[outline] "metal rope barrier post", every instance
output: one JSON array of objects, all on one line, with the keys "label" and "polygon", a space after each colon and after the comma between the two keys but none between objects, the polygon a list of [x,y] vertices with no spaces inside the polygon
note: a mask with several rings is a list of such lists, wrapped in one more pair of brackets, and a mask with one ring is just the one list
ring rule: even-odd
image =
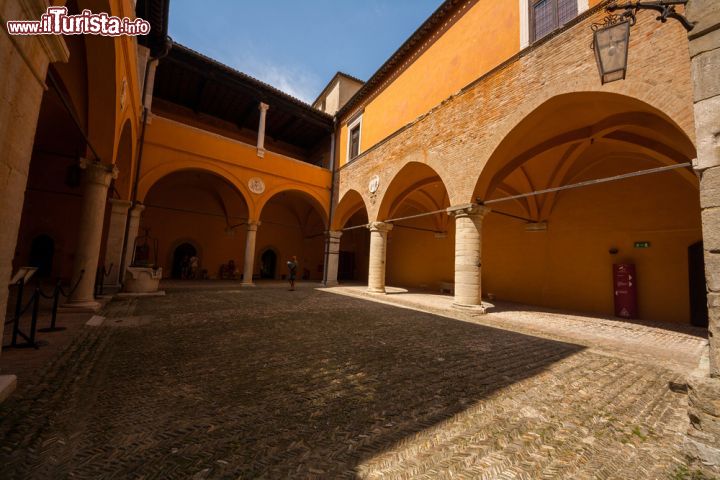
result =
[{"label": "metal rope barrier post", "polygon": [[[59,278],[54,289],[52,297],[53,302],[52,306],[51,315],[51,323],[49,327],[37,330],[44,333],[56,332],[66,330],[66,327],[60,327],[56,326],[56,322],[59,303],[60,296],[61,292],[61,281]],[[43,295],[46,299],[45,295]]]},{"label": "metal rope barrier post", "polygon": [[22,306],[24,290],[24,279],[20,278],[17,283],[18,289],[15,312],[13,320],[13,330],[12,335],[11,346],[15,347],[17,344],[17,339],[19,331],[19,325],[20,317],[22,313]]},{"label": "metal rope barrier post", "polygon": [[30,338],[27,345],[32,347],[38,350],[39,346],[35,339],[36,335],[37,321],[39,312],[40,300],[40,289],[41,288],[37,287],[33,296],[34,302],[31,320]]}]

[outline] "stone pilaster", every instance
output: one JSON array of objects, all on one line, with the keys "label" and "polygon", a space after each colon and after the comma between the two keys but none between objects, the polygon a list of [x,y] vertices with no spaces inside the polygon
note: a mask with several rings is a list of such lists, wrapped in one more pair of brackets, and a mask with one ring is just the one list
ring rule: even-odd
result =
[{"label": "stone pilaster", "polygon": [[328,231],[326,237],[326,256],[327,262],[326,277],[324,283],[325,286],[334,286],[338,284],[337,275],[338,277],[339,256],[340,248],[340,239],[342,235],[342,231]]},{"label": "stone pilaster", "polygon": [[104,219],[108,188],[112,179],[117,176],[117,170],[114,166],[82,159],[80,165],[85,170],[83,199],[80,216],[80,224],[73,271],[72,284],[77,285],[66,306],[74,308],[93,310],[100,306],[94,299],[94,290],[102,237]]},{"label": "stone pilaster", "polygon": [[264,157],[265,151],[264,145],[265,139],[266,117],[269,105],[264,103],[259,104],[260,115],[258,132],[257,145],[257,155],[262,158]]},{"label": "stone pilaster", "polygon": [[[3,127],[0,132],[0,214],[0,281],[0,338],[2,338],[8,291],[7,285],[11,277],[12,259],[15,252],[36,128],[42,99],[46,87],[44,81],[49,63],[66,62],[70,54],[62,37],[49,35],[39,36],[19,36],[11,37],[1,31],[0,36],[0,58],[4,59],[0,73],[0,123]],[[46,1],[41,0],[0,1],[0,12],[4,20],[38,20],[47,7]]]},{"label": "stone pilaster", "polygon": [[131,206],[131,202],[119,199],[112,198],[108,201],[111,203],[111,213],[109,221],[109,226],[105,252],[105,260],[104,264],[106,271],[109,271],[109,275],[104,278],[104,286],[112,288],[120,288],[122,254],[125,232],[128,216],[128,210]]},{"label": "stone pilaster", "polygon": [[689,20],[695,22],[695,26],[688,36],[692,68],[693,92],[696,135],[697,159],[694,166],[700,178],[700,194],[709,318],[709,369],[689,380],[689,414],[691,425],[688,434],[688,453],[701,468],[709,470],[714,475],[720,474],[720,3],[716,0],[690,0],[687,6],[686,13]]},{"label": "stone pilaster", "polygon": [[393,227],[391,223],[373,222],[368,225],[370,233],[369,271],[368,274],[368,292],[385,294],[386,253],[387,247],[387,234]]},{"label": "stone pilaster", "polygon": [[482,309],[481,290],[481,261],[482,225],[483,219],[489,210],[485,207],[471,204],[457,207],[449,207],[448,213],[455,216],[455,256],[454,305],[460,307],[472,307]]},{"label": "stone pilaster", "polygon": [[244,257],[242,287],[250,287],[254,286],[253,280],[254,264],[257,230],[260,223],[259,221],[248,221],[247,228],[246,243]]}]

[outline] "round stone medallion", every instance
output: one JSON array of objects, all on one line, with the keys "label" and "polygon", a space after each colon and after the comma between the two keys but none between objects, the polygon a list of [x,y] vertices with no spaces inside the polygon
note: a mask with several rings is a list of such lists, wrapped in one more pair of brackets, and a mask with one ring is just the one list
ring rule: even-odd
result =
[{"label": "round stone medallion", "polygon": [[251,192],[258,194],[262,194],[265,190],[265,185],[262,179],[258,177],[252,177],[248,182],[248,186]]},{"label": "round stone medallion", "polygon": [[370,180],[368,186],[370,193],[376,193],[379,187],[380,181],[380,179],[378,175],[374,175]]}]

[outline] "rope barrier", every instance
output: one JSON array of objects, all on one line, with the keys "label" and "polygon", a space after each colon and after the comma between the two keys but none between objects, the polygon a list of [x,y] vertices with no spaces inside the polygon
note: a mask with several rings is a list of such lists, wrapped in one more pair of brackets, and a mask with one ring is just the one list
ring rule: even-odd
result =
[{"label": "rope barrier", "polygon": [[[65,294],[60,282],[62,281],[58,280],[51,295],[44,293],[38,283],[28,302],[23,307],[23,299],[25,288],[25,284],[24,279],[20,279],[14,286],[18,287],[15,311],[13,317],[10,321],[6,321],[5,324],[13,323],[13,328],[11,342],[9,346],[3,348],[21,348],[31,347],[37,349],[45,343],[36,341],[36,332],[52,332],[65,330],[65,327],[60,327],[56,326],[56,322],[60,296],[67,298],[76,290],[85,272],[82,270],[78,279],[68,294]],[[40,302],[42,298],[53,300],[51,315],[51,323],[49,327],[41,329],[37,329],[37,323],[39,314]],[[32,305],[32,312],[29,336],[20,329],[20,322],[24,314],[29,310]],[[18,337],[24,339],[25,343],[18,343]]]}]

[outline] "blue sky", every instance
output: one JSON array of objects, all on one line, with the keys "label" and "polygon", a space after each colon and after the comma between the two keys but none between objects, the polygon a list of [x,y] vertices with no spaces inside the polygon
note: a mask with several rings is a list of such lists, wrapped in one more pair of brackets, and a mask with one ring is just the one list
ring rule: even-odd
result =
[{"label": "blue sky", "polygon": [[266,82],[307,102],[312,102],[338,69],[366,81],[442,2],[440,0],[173,0],[170,5],[169,31],[173,40]]}]

